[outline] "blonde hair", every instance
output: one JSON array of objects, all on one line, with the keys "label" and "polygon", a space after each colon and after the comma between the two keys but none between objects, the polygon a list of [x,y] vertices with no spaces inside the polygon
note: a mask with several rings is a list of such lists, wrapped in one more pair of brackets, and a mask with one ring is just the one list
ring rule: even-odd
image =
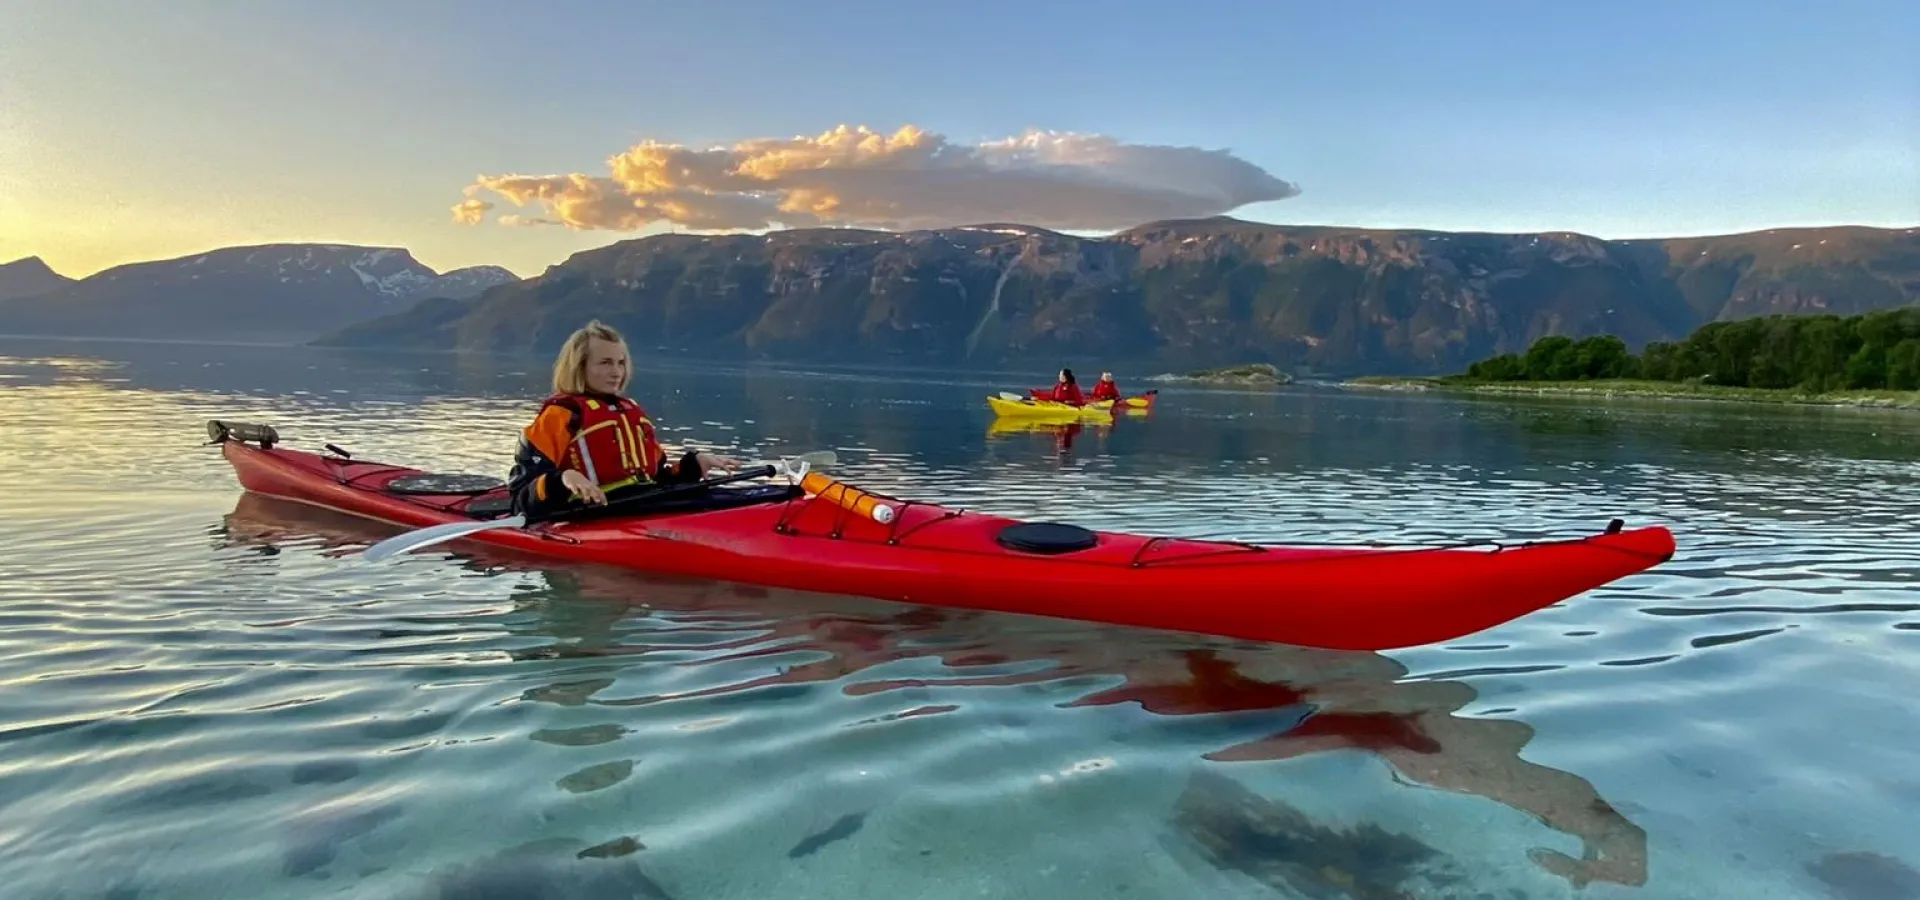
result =
[{"label": "blonde hair", "polygon": [[590,342],[594,339],[625,345],[624,337],[615,329],[595,319],[573,332],[562,346],[556,359],[552,375],[552,389],[559,394],[582,394],[587,392],[585,373],[589,357]]}]

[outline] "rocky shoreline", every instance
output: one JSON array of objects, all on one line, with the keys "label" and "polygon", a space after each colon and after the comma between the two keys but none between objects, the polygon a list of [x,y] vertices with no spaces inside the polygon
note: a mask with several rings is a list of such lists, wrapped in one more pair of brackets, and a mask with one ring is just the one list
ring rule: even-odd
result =
[{"label": "rocky shoreline", "polygon": [[1145,381],[1158,383],[1200,384],[1219,386],[1254,387],[1274,387],[1291,383],[1292,377],[1270,364],[1256,363],[1193,371],[1180,374],[1168,373],[1147,377]]},{"label": "rocky shoreline", "polygon": [[1341,386],[1356,389],[1413,391],[1433,390],[1484,395],[1622,398],[1632,398],[1905,409],[1920,410],[1920,391],[1853,391],[1807,392],[1794,389],[1735,388],[1696,384],[1627,380],[1611,380],[1563,382],[1478,382],[1437,377],[1367,376],[1346,381]]}]

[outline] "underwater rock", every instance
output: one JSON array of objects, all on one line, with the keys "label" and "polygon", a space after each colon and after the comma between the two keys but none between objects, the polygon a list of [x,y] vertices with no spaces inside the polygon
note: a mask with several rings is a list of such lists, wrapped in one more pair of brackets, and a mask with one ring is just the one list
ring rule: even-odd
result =
[{"label": "underwater rock", "polygon": [[632,860],[595,858],[571,849],[580,842],[567,840],[551,840],[521,847],[441,873],[418,896],[418,900],[574,900],[581,897],[596,900],[676,900],[672,895],[649,877]]},{"label": "underwater rock", "polygon": [[560,682],[535,688],[530,688],[522,692],[521,700],[531,702],[545,702],[568,707],[584,705],[593,694],[612,685],[615,681],[610,678],[595,678],[573,681]]},{"label": "underwater rock", "polygon": [[403,740],[421,737],[441,731],[453,718],[453,712],[441,712],[408,716],[392,719],[375,719],[362,725],[359,732],[364,736],[376,740]]},{"label": "underwater rock", "polygon": [[796,859],[813,854],[826,845],[849,837],[863,827],[866,812],[844,815],[825,830],[806,837],[789,850],[787,858]]},{"label": "underwater rock", "polygon": [[639,850],[645,849],[645,845],[629,834],[580,851],[576,854],[576,858],[614,858],[628,855]]},{"label": "underwater rock", "polygon": [[301,763],[292,770],[291,779],[294,784],[334,784],[349,780],[357,776],[359,772],[359,764],[351,760],[319,760]]},{"label": "underwater rock", "polygon": [[630,730],[620,724],[601,724],[557,729],[544,729],[533,732],[529,737],[533,740],[560,746],[588,746],[611,742],[619,739]]},{"label": "underwater rock", "polygon": [[556,786],[571,793],[587,793],[610,787],[630,777],[634,767],[633,759],[606,762],[590,766],[565,776],[556,781]]},{"label": "underwater rock", "polygon": [[1817,863],[1806,865],[1807,871],[1826,885],[1838,900],[1920,900],[1920,872],[1901,860],[1881,854],[1863,851],[1828,854]]},{"label": "underwater rock", "polygon": [[399,807],[391,802],[360,809],[350,803],[336,803],[311,810],[290,822],[288,839],[282,854],[282,873],[290,877],[313,875],[337,858],[341,845],[369,833],[382,824],[400,816]]},{"label": "underwater rock", "polygon": [[1204,769],[1194,774],[1175,805],[1174,824],[1196,843],[1208,860],[1223,870],[1238,872],[1281,891],[1321,900],[1405,900],[1432,895],[1429,888],[1461,881],[1457,868],[1432,847],[1408,835],[1390,832],[1370,823],[1346,829],[1315,824],[1305,813],[1283,802],[1255,794],[1231,778]]}]

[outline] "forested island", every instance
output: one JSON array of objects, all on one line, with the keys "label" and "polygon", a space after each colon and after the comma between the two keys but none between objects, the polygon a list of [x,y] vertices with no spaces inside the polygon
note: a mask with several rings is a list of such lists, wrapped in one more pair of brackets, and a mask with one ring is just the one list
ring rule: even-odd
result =
[{"label": "forested island", "polygon": [[1378,387],[1444,387],[1484,392],[1626,394],[1750,400],[1920,407],[1920,306],[1855,315],[1771,316],[1705,324],[1678,342],[1651,342],[1637,355],[1617,336],[1603,335],[1577,339],[1556,335],[1539,338],[1522,354],[1503,354],[1472,363],[1464,373],[1427,378],[1361,378],[1353,383]]}]

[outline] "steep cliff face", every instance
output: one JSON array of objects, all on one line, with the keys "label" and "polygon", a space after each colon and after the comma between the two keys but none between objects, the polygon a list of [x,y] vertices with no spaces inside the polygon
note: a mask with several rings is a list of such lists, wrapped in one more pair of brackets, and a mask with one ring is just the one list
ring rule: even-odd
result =
[{"label": "steep cliff face", "polygon": [[1786,247],[1839,238],[1811,229],[1779,244],[1767,235],[1615,243],[1569,233],[1506,235],[1280,226],[1214,219],[1153,223],[1097,240],[1006,224],[902,233],[813,228],[762,235],[656,236],[583,252],[533,279],[494,288],[468,302],[434,302],[322,338],[327,344],[548,352],[589,317],[615,324],[640,348],[668,348],[710,355],[957,365],[1091,360],[1200,365],[1259,361],[1332,373],[1451,371],[1494,353],[1520,351],[1540,335],[1615,333],[1634,345],[1681,336],[1704,321],[1776,311],[1840,311],[1901,305],[1920,298],[1920,240],[1906,231],[1845,229],[1846,254],[1794,258]]},{"label": "steep cliff face", "polygon": [[1659,266],[1649,274],[1672,283],[1691,312],[1701,321],[1728,321],[1770,314],[1820,314],[1853,315],[1920,302],[1920,228],[1900,230],[1852,227],[1771,230],[1747,234],[1648,242],[1622,242],[1648,254]]},{"label": "steep cliff face", "polygon": [[1115,237],[1139,249],[1143,300],[1166,347],[1201,356],[1224,351],[1228,356],[1335,370],[1442,369],[1553,333],[1615,333],[1632,342],[1655,339],[1691,325],[1669,287],[1649,281],[1627,255],[1603,241],[1575,234],[1501,235],[1266,226],[1216,220],[1148,225]]}]

